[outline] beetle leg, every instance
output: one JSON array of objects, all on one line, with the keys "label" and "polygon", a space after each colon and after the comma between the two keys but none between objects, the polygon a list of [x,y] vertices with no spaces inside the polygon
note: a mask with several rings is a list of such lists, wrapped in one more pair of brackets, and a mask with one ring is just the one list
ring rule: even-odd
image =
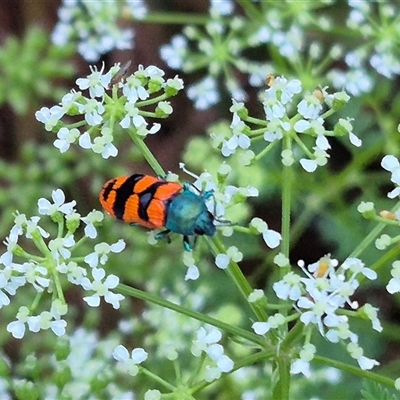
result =
[{"label": "beetle leg", "polygon": [[184,250],[185,249],[187,251],[192,251],[193,249],[193,247],[190,242],[189,236],[185,235],[183,239]]},{"label": "beetle leg", "polygon": [[165,230],[160,232],[155,235],[155,239],[158,240],[166,238],[169,245],[170,242],[171,244],[171,240],[170,235],[171,231],[168,229]]}]

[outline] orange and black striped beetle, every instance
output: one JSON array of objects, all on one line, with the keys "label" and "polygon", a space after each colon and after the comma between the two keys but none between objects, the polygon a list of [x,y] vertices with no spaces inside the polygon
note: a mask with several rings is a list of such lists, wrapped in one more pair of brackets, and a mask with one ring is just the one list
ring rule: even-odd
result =
[{"label": "orange and black striped beetle", "polygon": [[[198,235],[214,236],[216,229],[214,223],[215,217],[207,208],[205,201],[213,195],[211,191],[205,191],[198,194],[191,191],[189,182],[182,184],[175,182],[170,182],[153,176],[138,174],[123,176],[109,180],[104,184],[99,196],[100,202],[105,211],[113,217],[122,220],[127,223],[137,224],[150,229],[166,228],[156,235],[157,239],[168,237],[171,232],[183,235],[184,248],[188,251],[192,250]],[[193,243],[189,240],[194,237]]]}]

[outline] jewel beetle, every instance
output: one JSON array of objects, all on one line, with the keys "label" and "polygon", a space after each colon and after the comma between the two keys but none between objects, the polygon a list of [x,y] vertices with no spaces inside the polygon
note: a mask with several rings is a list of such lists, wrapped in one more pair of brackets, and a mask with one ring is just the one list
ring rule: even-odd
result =
[{"label": "jewel beetle", "polygon": [[192,251],[198,235],[213,236],[216,231],[214,215],[207,209],[206,200],[213,196],[212,191],[201,191],[197,194],[190,190],[190,183],[181,184],[176,182],[170,182],[153,176],[140,174],[134,174],[130,176],[122,176],[109,180],[104,184],[99,196],[100,203],[106,212],[115,218],[131,224],[137,224],[150,229],[166,228],[156,235],[157,240],[168,236],[171,232],[183,235],[183,242],[185,250]]}]

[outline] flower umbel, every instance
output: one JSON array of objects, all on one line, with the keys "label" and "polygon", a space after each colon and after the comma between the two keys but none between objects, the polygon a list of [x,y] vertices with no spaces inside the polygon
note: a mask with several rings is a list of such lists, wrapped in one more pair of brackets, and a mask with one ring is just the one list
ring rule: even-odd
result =
[{"label": "flower umbel", "polygon": [[[306,267],[303,261],[299,261],[298,265],[307,277],[301,277],[291,272],[284,276],[282,280],[275,283],[273,288],[277,296],[282,299],[295,301],[294,307],[300,314],[300,320],[307,326],[315,325],[322,336],[334,344],[340,340],[349,340],[353,343],[358,342],[358,336],[350,330],[347,316],[340,312],[347,306],[354,310],[359,308],[358,303],[350,300],[350,298],[359,286],[358,275],[362,275],[368,279],[372,280],[377,278],[377,274],[363,264],[361,260],[354,258],[348,258],[340,266],[337,260],[325,256],[315,263],[311,264]],[[376,313],[369,313],[373,329],[380,331],[381,329]],[[375,365],[363,363],[361,359],[357,358],[361,368]],[[296,363],[293,368],[297,372]]]},{"label": "flower umbel", "polygon": [[[140,65],[137,71],[125,77],[126,70],[122,79],[113,80],[121,70],[121,66],[116,64],[106,71],[104,63],[99,71],[96,67],[90,66],[91,73],[85,78],[77,78],[76,83],[80,90],[79,92],[73,90],[62,98],[60,105],[49,108],[44,107],[35,114],[38,121],[44,123],[47,130],[57,133],[57,138],[53,144],[62,152],[68,151],[71,145],[78,142],[80,147],[91,150],[104,158],[115,157],[118,153],[115,143],[122,133],[122,128],[127,129],[133,134],[142,137],[156,133],[160,128],[160,124],[155,123],[150,128],[145,118],[166,118],[173,110],[167,99],[177,94],[183,87],[183,81],[177,77],[164,80],[164,71],[154,66],[144,67]],[[76,119],[73,124],[67,122],[67,116],[72,116]],[[76,120],[77,115],[82,118],[77,124]],[[153,112],[148,109],[149,105],[153,105]],[[141,109],[146,105],[146,111]],[[110,126],[110,121],[115,122]]]},{"label": "flower umbel", "polygon": [[[38,208],[42,218],[49,217],[58,225],[57,236],[50,239],[50,234],[41,227],[41,217],[34,217],[27,219],[25,215],[16,213],[14,224],[6,241],[7,251],[0,256],[0,263],[4,268],[0,270],[0,308],[7,306],[11,303],[11,296],[15,296],[22,287],[29,285],[43,298],[50,294],[52,299],[50,310],[34,314],[40,306],[40,302],[34,302],[34,307],[21,306],[14,321],[7,324],[7,329],[15,338],[22,339],[27,329],[32,332],[51,329],[56,336],[64,335],[67,323],[61,317],[67,313],[68,309],[63,292],[62,285],[65,275],[69,282],[92,292],[91,296],[83,297],[90,306],[98,306],[101,296],[116,309],[124,296],[112,292],[119,282],[117,277],[110,275],[106,277],[105,270],[96,267],[98,262],[104,263],[108,256],[108,252],[121,252],[126,245],[123,241],[110,245],[102,242],[92,255],[74,257],[75,248],[77,242],[75,237],[81,216],[74,211],[75,201],[65,202],[65,195],[61,189],[57,189],[52,193],[53,203],[44,198],[38,199]],[[102,213],[94,211],[81,219],[86,223],[85,236],[79,240],[91,239],[97,235],[93,224],[102,219]],[[88,278],[86,270],[78,264],[84,259],[92,260],[92,280]],[[29,248],[36,247],[37,251],[34,255],[23,249],[19,243],[27,241],[34,242]],[[97,263],[93,263],[96,257]]]}]

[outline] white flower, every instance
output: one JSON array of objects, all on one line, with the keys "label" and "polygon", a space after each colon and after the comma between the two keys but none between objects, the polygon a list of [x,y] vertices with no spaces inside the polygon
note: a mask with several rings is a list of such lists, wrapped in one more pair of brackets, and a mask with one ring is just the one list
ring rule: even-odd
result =
[{"label": "white flower", "polygon": [[187,96],[193,101],[196,108],[200,110],[206,109],[215,104],[220,100],[220,96],[217,88],[217,84],[214,78],[210,76],[208,76],[200,81],[190,86],[187,91]]},{"label": "white flower", "polygon": [[125,6],[129,9],[132,15],[135,19],[137,19],[141,20],[145,18],[148,12],[148,8],[147,6],[144,2],[144,0],[135,0],[134,2],[130,1],[126,2]]},{"label": "white flower", "polygon": [[46,107],[43,107],[38,111],[35,114],[36,119],[40,122],[44,123],[46,131],[51,131],[57,124],[66,112],[60,107],[58,106],[54,106],[50,109]]},{"label": "white flower", "polygon": [[135,103],[127,102],[124,107],[126,112],[125,116],[124,116],[120,122],[121,127],[125,129],[129,128],[131,126],[138,128],[142,126],[147,126],[147,122],[146,121],[142,115],[140,115],[140,110],[135,105]]},{"label": "white flower", "polygon": [[301,351],[299,355],[300,357],[299,359],[295,360],[291,367],[291,373],[294,374],[302,373],[303,374],[307,377],[311,376],[310,366],[310,362],[314,357],[316,350],[315,346],[311,344],[305,344]]},{"label": "white flower", "polygon": [[121,363],[123,370],[127,371],[131,376],[136,376],[139,370],[137,365],[140,364],[146,360],[149,354],[142,348],[137,348],[133,349],[130,357],[128,350],[122,345],[118,345],[113,352],[113,358],[117,361]]},{"label": "white flower", "polygon": [[104,300],[108,303],[112,305],[114,309],[118,309],[120,305],[120,301],[124,299],[124,296],[120,294],[116,294],[110,291],[110,289],[114,289],[119,283],[119,278],[114,275],[108,275],[104,281],[102,280],[105,276],[105,270],[101,268],[92,268],[92,275],[94,279],[91,283],[88,278],[82,278],[82,286],[87,290],[92,290],[95,292],[93,295],[82,298],[87,302],[89,306],[94,307],[98,307],[100,303],[100,297],[104,297]]},{"label": "white flower", "polygon": [[181,34],[173,36],[170,44],[164,45],[160,47],[160,54],[161,58],[165,61],[170,68],[175,69],[182,69],[185,58],[188,52],[188,41],[186,37]]},{"label": "white flower", "polygon": [[36,216],[32,216],[28,221],[27,219],[25,227],[26,231],[25,236],[30,239],[34,233],[39,233],[42,237],[47,238],[51,235],[38,225],[39,220],[40,222],[40,217]]},{"label": "white flower", "polygon": [[144,395],[144,400],[161,400],[162,396],[161,392],[159,390],[155,389],[150,389],[152,390],[147,390]]},{"label": "white flower", "polygon": [[268,247],[273,248],[271,249],[278,247],[281,240],[282,239],[281,234],[273,230],[269,229],[267,223],[259,218],[253,218],[250,223],[250,226],[255,228],[259,233],[262,233],[263,238]]},{"label": "white flower", "polygon": [[365,370],[369,370],[373,368],[375,366],[380,365],[378,364],[380,363],[373,359],[368,358],[363,355],[363,351],[361,347],[356,343],[355,342],[351,342],[347,345],[347,349],[352,358],[356,359],[361,369]]},{"label": "white flower", "polygon": [[97,236],[97,231],[95,227],[95,224],[100,222],[104,219],[104,215],[102,212],[95,210],[91,211],[86,217],[82,217],[81,219],[86,225],[84,229],[84,232],[86,236],[92,239],[96,238]]},{"label": "white flower", "polygon": [[17,319],[18,320],[12,322],[7,325],[7,331],[11,333],[14,338],[20,339],[24,336],[25,332],[25,323],[27,323],[29,316],[29,310],[27,307],[23,306],[21,307],[20,307],[16,317]]},{"label": "white flower", "polygon": [[290,373],[293,374],[297,374],[301,373],[307,377],[311,377],[310,364],[310,363],[301,359],[296,359],[291,366]]},{"label": "white flower", "polygon": [[230,0],[226,0],[222,1],[218,0],[211,0],[210,3],[210,14],[214,16],[215,17],[217,17],[221,15],[231,15],[234,9],[234,3]]},{"label": "white flower", "polygon": [[75,212],[74,208],[76,204],[75,200],[64,204],[65,198],[64,192],[60,189],[58,189],[52,192],[53,205],[48,200],[44,198],[40,198],[38,201],[38,210],[40,214],[44,215],[48,215],[53,216],[56,212],[60,212],[67,215]]},{"label": "white flower", "polygon": [[290,130],[291,127],[289,122],[281,120],[280,118],[276,118],[270,117],[272,118],[267,118],[269,119],[267,123],[267,128],[264,134],[264,139],[268,142],[274,142],[275,140],[279,140],[283,138],[284,133]]},{"label": "white flower", "polygon": [[119,241],[111,245],[104,242],[96,244],[94,248],[95,251],[86,256],[84,260],[87,264],[94,268],[98,266],[99,262],[104,266],[108,259],[108,255],[110,252],[117,253],[121,252],[125,247],[125,243],[123,239],[120,239]]},{"label": "white flower", "polygon": [[290,272],[284,276],[283,279],[273,284],[273,289],[277,297],[284,300],[290,299],[291,300],[297,300],[300,298],[302,290],[301,280],[299,276],[293,272]]},{"label": "white flower", "polygon": [[183,254],[183,259],[184,265],[188,267],[188,268],[187,272],[185,276],[185,280],[197,280],[200,274],[198,268],[195,264],[193,253],[185,251]]},{"label": "white flower", "polygon": [[371,76],[365,69],[361,68],[352,68],[351,70],[345,71],[337,69],[332,69],[327,75],[328,79],[333,83],[334,87],[340,90],[345,89],[349,93],[354,96],[358,96],[364,93],[369,93],[373,87],[373,80]]},{"label": "white flower", "polygon": [[230,246],[227,250],[226,254],[219,254],[216,256],[215,263],[218,267],[222,269],[226,269],[228,266],[231,260],[235,262],[240,262],[243,258],[243,254],[239,251],[237,247],[233,246]]},{"label": "white flower", "polygon": [[311,173],[315,171],[318,165],[315,160],[306,159],[302,158],[301,160],[300,158],[300,163],[304,170]]},{"label": "white flower", "polygon": [[283,77],[275,77],[270,84],[270,88],[265,91],[271,94],[270,98],[271,97],[276,97],[279,93],[280,102],[284,105],[291,101],[295,94],[300,93],[301,89],[301,83],[299,80],[295,79],[289,81]]},{"label": "white flower", "polygon": [[24,262],[18,269],[15,265],[13,270],[17,270],[23,275],[24,281],[31,284],[37,292],[42,292],[44,288],[49,287],[50,283],[50,279],[45,277],[48,273],[46,268],[33,262]]},{"label": "white flower", "polygon": [[120,68],[116,65],[112,68],[105,74],[103,74],[105,64],[103,63],[100,71],[98,71],[96,66],[89,66],[91,73],[87,78],[77,78],[76,83],[81,90],[89,89],[89,94],[91,98],[99,97],[103,97],[106,89],[108,89],[112,76],[116,74]]},{"label": "white flower", "polygon": [[249,302],[252,303],[256,302],[261,299],[265,297],[264,291],[260,289],[254,289],[252,293],[249,294],[248,299]]},{"label": "white flower", "polygon": [[149,96],[149,94],[146,89],[142,86],[142,82],[139,78],[134,75],[132,75],[127,78],[125,83],[123,86],[122,91],[125,96],[126,96],[129,103],[136,103],[137,99],[143,100],[147,99]]},{"label": "white flower", "polygon": [[80,133],[78,129],[74,128],[70,130],[68,128],[64,127],[58,131],[57,135],[58,139],[56,139],[53,143],[55,147],[59,149],[61,153],[63,153],[67,151],[72,143],[74,143],[76,140],[80,135]]},{"label": "white flower", "polygon": [[271,329],[275,329],[284,323],[285,323],[285,317],[281,314],[279,312],[268,318],[267,322],[256,322],[252,324],[252,328],[256,334],[260,335],[264,335]]},{"label": "white flower", "polygon": [[197,357],[201,355],[201,352],[206,350],[209,345],[216,343],[222,338],[222,334],[218,329],[214,328],[210,328],[208,332],[203,326],[197,332],[197,339],[193,340],[191,351],[192,354]]},{"label": "white flower", "polygon": [[87,270],[79,266],[76,262],[72,261],[70,261],[66,264],[64,261],[63,263],[59,263],[56,268],[58,272],[63,273],[61,274],[66,274],[67,276],[68,281],[74,284],[78,285],[82,285],[82,280],[87,274]]},{"label": "white flower", "polygon": [[373,329],[377,331],[377,332],[381,332],[383,329],[378,318],[378,308],[374,307],[367,303],[361,308],[360,312],[361,310],[367,317],[367,318],[371,320]]},{"label": "white flower", "polygon": [[[82,7],[80,3],[76,1],[63,1],[62,6],[58,11],[59,19],[52,33],[52,41],[58,46],[64,46],[73,40],[78,42],[77,46],[80,53],[86,61],[97,61],[102,54],[108,53],[114,49],[118,49],[122,50],[132,48],[133,31],[129,29],[121,29],[118,25],[118,20],[121,16],[121,9],[119,4],[113,1],[107,2],[85,2],[85,7]],[[144,15],[146,11],[142,4],[139,3],[138,15]],[[133,5],[128,2],[130,12],[134,10]]]},{"label": "white flower", "polygon": [[306,95],[304,99],[300,101],[300,102],[297,107],[298,112],[305,118],[308,119],[317,119],[319,115],[322,110],[322,105],[320,100],[313,94],[308,94],[310,95]]},{"label": "white flower", "polygon": [[387,286],[386,287],[387,291],[391,294],[398,292],[400,292],[400,261],[397,260],[392,263],[392,269],[390,272],[392,276],[392,277]]},{"label": "white flower", "polygon": [[75,245],[75,241],[73,236],[72,235],[64,238],[57,238],[50,240],[48,246],[54,259],[59,260],[61,256],[64,260],[70,258],[71,254],[71,252],[68,248],[73,246]]},{"label": "white flower", "polygon": [[211,382],[211,381],[219,378],[223,372],[228,372],[232,370],[234,366],[233,362],[226,354],[225,356],[223,346],[217,343],[222,337],[220,331],[213,327],[208,333],[205,328],[201,327],[197,333],[197,338],[193,341],[191,351],[194,356],[199,357],[203,351],[206,353],[210,359],[214,361],[215,366],[209,365],[206,366],[206,381]]},{"label": "white flower", "polygon": [[[391,181],[397,185],[400,186],[400,164],[398,160],[395,156],[391,155],[387,155],[382,159],[381,163],[382,167],[386,170],[390,172],[391,172]],[[396,187],[395,189],[388,193],[388,197],[390,198],[394,198],[398,196],[400,196],[400,188]]]}]

